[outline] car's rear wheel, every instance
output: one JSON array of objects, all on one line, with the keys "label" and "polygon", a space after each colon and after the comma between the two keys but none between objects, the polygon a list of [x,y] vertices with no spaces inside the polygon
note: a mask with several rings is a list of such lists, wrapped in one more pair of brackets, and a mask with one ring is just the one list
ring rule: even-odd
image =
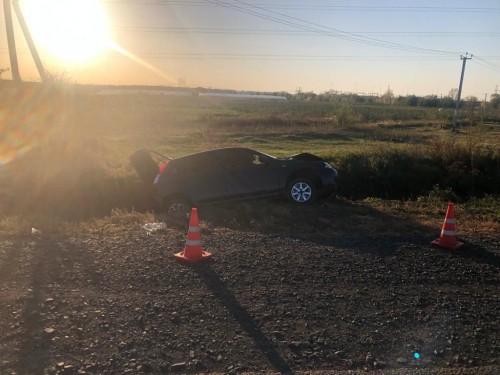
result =
[{"label": "car's rear wheel", "polygon": [[302,178],[297,178],[288,183],[286,191],[288,199],[293,202],[299,204],[307,204],[311,203],[315,201],[317,197],[317,191],[316,187],[314,183],[308,179]]},{"label": "car's rear wheel", "polygon": [[168,218],[180,221],[185,219],[189,217],[190,211],[191,213],[192,203],[187,198],[181,195],[177,195],[175,196],[167,197],[164,201],[163,207],[162,211],[166,214]]}]

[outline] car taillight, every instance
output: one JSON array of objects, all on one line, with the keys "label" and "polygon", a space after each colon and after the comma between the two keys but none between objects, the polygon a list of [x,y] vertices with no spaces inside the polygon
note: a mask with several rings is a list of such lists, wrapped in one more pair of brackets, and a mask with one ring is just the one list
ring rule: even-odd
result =
[{"label": "car taillight", "polygon": [[168,161],[164,163],[161,167],[159,173],[162,174],[167,166],[169,162]]}]

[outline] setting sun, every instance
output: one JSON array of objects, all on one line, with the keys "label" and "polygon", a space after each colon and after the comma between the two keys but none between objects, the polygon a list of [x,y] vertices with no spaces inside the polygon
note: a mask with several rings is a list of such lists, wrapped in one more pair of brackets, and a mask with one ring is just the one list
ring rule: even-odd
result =
[{"label": "setting sun", "polygon": [[78,63],[92,58],[112,45],[106,16],[100,0],[24,0],[20,4],[33,38],[39,48],[68,63]]}]

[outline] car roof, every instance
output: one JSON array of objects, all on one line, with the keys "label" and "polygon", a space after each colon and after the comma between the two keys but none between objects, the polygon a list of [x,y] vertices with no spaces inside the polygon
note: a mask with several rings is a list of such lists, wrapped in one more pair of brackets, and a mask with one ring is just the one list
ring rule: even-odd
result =
[{"label": "car roof", "polygon": [[186,155],[178,158],[176,158],[176,160],[193,157],[202,157],[205,155],[211,155],[222,154],[226,153],[230,154],[234,152],[242,152],[255,153],[264,154],[260,152],[255,150],[243,147],[228,147],[226,148],[218,148],[214,149]]}]

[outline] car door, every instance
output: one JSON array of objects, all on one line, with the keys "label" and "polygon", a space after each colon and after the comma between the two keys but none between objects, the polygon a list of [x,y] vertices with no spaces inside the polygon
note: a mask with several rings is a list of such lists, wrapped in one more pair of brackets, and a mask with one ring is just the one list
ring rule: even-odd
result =
[{"label": "car door", "polygon": [[258,195],[263,195],[279,190],[279,177],[275,167],[275,163],[272,163],[275,159],[249,149],[230,149],[228,150],[222,150],[218,153],[217,158],[225,173],[225,184],[228,197],[240,197]]},{"label": "car door", "polygon": [[195,203],[207,202],[220,199],[227,195],[227,187],[225,181],[226,176],[224,170],[215,162],[212,152],[206,152],[184,158],[182,166],[182,189],[187,193],[186,195]]}]

